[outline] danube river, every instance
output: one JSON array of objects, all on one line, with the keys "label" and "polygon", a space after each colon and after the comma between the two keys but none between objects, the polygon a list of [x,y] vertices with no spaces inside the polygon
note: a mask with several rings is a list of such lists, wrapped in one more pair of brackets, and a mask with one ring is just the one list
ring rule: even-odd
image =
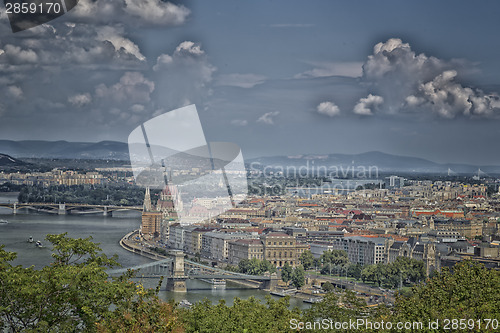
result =
[{"label": "danube river", "polygon": [[[103,252],[109,256],[117,253],[119,262],[124,268],[151,262],[151,260],[123,249],[119,244],[119,240],[127,233],[138,228],[140,224],[140,216],[137,212],[118,217],[106,217],[98,215],[65,215],[31,214],[23,212],[14,216],[9,209],[0,208],[0,220],[5,220],[9,223],[0,223],[0,244],[5,244],[5,250],[18,253],[18,258],[12,263],[27,267],[33,265],[38,269],[51,263],[51,246],[45,239],[46,234],[57,234],[67,232],[70,237],[77,238],[85,238],[91,236],[94,242],[100,243]],[[245,298],[253,296],[263,300],[268,293],[260,290],[243,288],[239,285],[228,283],[226,289],[215,290],[207,283],[195,280],[187,280],[188,293],[174,293],[161,290],[160,297],[166,300],[173,299],[178,302],[185,299],[193,303],[206,298],[215,303],[223,298],[228,304],[232,304],[234,297]],[[15,196],[7,194],[0,194],[0,202],[15,202]],[[32,243],[26,242],[31,235],[36,240],[42,241],[44,247],[38,248]],[[155,288],[158,280],[145,279],[143,282],[145,286]],[[309,307],[297,299],[291,299],[291,305],[302,308]]]}]

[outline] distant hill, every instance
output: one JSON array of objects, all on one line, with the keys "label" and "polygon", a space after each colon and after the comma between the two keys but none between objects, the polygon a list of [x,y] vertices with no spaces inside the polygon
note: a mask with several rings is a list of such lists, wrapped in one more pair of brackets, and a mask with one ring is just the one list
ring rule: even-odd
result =
[{"label": "distant hill", "polygon": [[28,165],[28,163],[26,163],[20,160],[14,158],[8,155],[4,154],[0,154],[0,167],[15,167]]},{"label": "distant hill", "polygon": [[[469,174],[476,173],[479,167],[483,173],[500,174],[500,166],[494,166],[459,164],[442,164],[416,157],[394,155],[375,151],[358,154],[329,154],[319,155],[307,154],[292,156],[270,156],[245,160],[250,169],[260,164],[260,167],[268,166],[285,168],[305,166],[309,168],[315,168],[324,167],[332,169],[341,169],[345,171],[353,167],[376,167],[381,173],[396,172],[423,173],[448,173],[449,169],[451,174]],[[22,141],[0,140],[0,151],[12,158],[88,159],[92,160],[129,160],[129,152],[127,143],[112,141],[104,141],[96,143],[59,141]]]},{"label": "distant hill", "polygon": [[96,143],[80,142],[54,141],[38,141],[36,140],[22,141],[0,140],[0,151],[6,154],[19,158],[46,158],[69,159],[98,159],[125,160],[129,160],[128,146],[126,143],[113,141],[104,141]]},{"label": "distant hill", "polygon": [[273,156],[250,159],[245,162],[252,168],[252,162],[255,169],[258,165],[279,168],[288,166],[298,168],[305,165],[310,170],[320,170],[325,167],[330,170],[342,170],[346,172],[354,167],[356,172],[361,167],[367,168],[372,167],[376,167],[378,171],[383,173],[392,172],[427,173],[440,173],[461,174],[468,174],[477,173],[479,167],[483,173],[500,173],[500,166],[488,166],[461,164],[441,164],[421,158],[414,157],[393,155],[377,151],[358,154],[297,155],[293,156]]}]

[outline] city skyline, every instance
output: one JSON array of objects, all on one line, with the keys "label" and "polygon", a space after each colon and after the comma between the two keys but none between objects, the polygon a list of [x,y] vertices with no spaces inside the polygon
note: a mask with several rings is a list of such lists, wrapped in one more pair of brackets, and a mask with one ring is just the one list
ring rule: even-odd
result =
[{"label": "city skyline", "polygon": [[499,138],[500,46],[495,44],[495,34],[500,26],[495,16],[500,4],[492,1],[477,3],[458,1],[401,3],[397,1],[378,3],[364,1],[355,3],[320,1],[307,5],[297,1],[257,2],[240,4],[224,1],[172,3],[149,0],[140,5],[127,1],[98,1],[82,1],[69,13],[45,25],[13,35],[5,13],[0,14],[0,139],[19,140],[58,140],[92,142],[107,140],[125,142],[131,130],[157,115],[190,104],[197,104],[207,141],[230,141],[242,147],[244,157],[276,155],[384,152],[397,155],[422,157],[439,163],[500,164],[493,145]]}]

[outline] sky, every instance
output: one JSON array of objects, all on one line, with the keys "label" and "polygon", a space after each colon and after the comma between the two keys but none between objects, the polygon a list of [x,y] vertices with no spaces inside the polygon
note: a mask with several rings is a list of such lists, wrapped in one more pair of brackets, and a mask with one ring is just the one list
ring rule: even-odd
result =
[{"label": "sky", "polygon": [[53,21],[25,31],[13,33],[3,7],[0,14],[0,139],[19,140],[58,140],[95,142],[103,140],[127,141],[128,135],[141,124],[168,111],[192,104],[196,105],[207,141],[235,142],[246,156],[380,152],[425,158],[437,162],[469,163],[477,165],[500,164],[497,144],[500,140],[500,19],[500,1],[332,1],[258,0],[254,1],[206,0],[171,2],[156,0],[80,0],[74,9]]}]

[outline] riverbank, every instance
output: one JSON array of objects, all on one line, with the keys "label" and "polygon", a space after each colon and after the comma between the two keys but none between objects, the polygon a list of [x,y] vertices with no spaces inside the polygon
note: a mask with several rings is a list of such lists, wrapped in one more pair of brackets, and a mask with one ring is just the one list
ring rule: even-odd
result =
[{"label": "riverbank", "polygon": [[[39,248],[27,241],[30,236],[43,242],[47,234],[59,234],[67,232],[69,237],[76,238],[85,238],[92,236],[92,241],[98,243],[103,253],[110,257],[116,254],[122,268],[129,268],[150,263],[154,260],[134,253],[120,246],[119,242],[124,236],[139,228],[141,222],[139,218],[105,217],[101,215],[90,216],[70,215],[22,214],[12,215],[9,210],[4,214],[0,213],[0,219],[7,219],[9,223],[0,225],[0,244],[5,245],[5,251],[18,253],[17,257],[11,264],[26,267],[34,266],[37,270],[49,265],[53,262],[51,245],[45,241],[45,248]],[[175,293],[161,289],[158,295],[162,300],[179,302],[185,299],[192,303],[200,302],[206,299],[215,304],[222,300],[229,305],[233,304],[235,298],[246,299],[253,296],[264,302],[269,293],[263,290],[251,289],[246,286],[232,283],[228,281],[225,289],[220,288],[214,289],[207,283],[191,278],[187,282],[189,293]],[[136,278],[147,288],[156,289],[158,279],[144,279]],[[294,298],[290,300],[291,307],[306,308],[310,306]]]},{"label": "riverbank", "polygon": [[[146,246],[135,238],[139,236],[139,230],[134,230],[121,238],[119,243],[121,247],[128,251],[138,255],[144,256],[144,257],[155,260],[168,259],[169,257],[150,251],[147,246]],[[227,281],[236,284],[246,287],[258,289],[260,286],[260,282],[256,282],[243,280],[236,280],[228,278]]]}]

